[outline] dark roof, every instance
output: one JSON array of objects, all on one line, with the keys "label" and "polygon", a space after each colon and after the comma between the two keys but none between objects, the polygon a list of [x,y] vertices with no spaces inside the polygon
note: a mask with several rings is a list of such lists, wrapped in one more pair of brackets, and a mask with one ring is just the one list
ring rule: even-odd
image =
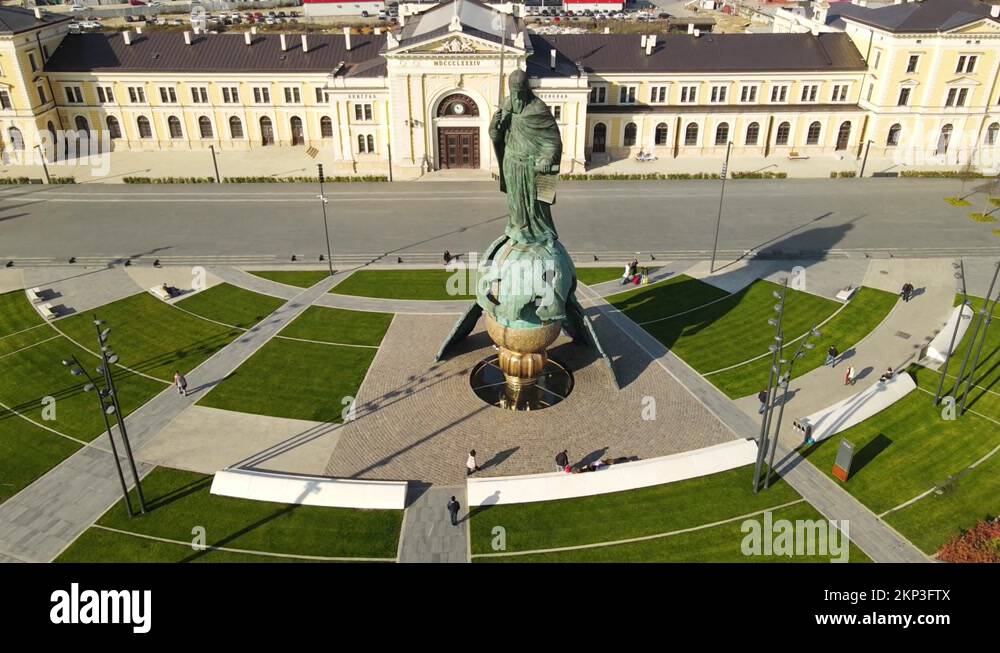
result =
[{"label": "dark roof", "polygon": [[178,32],[149,32],[133,36],[131,45],[125,45],[122,33],[68,34],[45,65],[46,72],[79,72],[94,71],[153,72],[163,71],[203,73],[208,72],[229,73],[332,72],[342,61],[346,64],[339,74],[361,77],[377,77],[385,74],[385,63],[379,53],[385,39],[384,35],[351,35],[352,50],[346,50],[344,35],[308,34],[308,52],[302,51],[300,34],[286,34],[288,50],[282,53],[278,34],[254,35],[252,45],[246,46],[243,33],[193,35],[191,45],[185,44],[183,34]]},{"label": "dark roof", "polygon": [[[586,72],[603,73],[685,72],[698,73],[727,72],[812,72],[865,70],[865,61],[845,33],[824,33],[817,35],[805,33],[783,34],[761,34],[704,34],[700,36],[671,34],[658,36],[652,53],[647,57],[638,34],[587,34],[531,35],[534,53],[529,62],[529,73],[541,76],[561,76],[577,74],[566,66],[578,61]],[[550,48],[558,49],[557,68],[554,72],[549,69]]]},{"label": "dark roof", "polygon": [[989,17],[991,5],[979,0],[920,0],[885,6],[866,8],[844,3],[831,4],[831,12],[836,11],[839,16],[894,33],[931,33],[951,30]]},{"label": "dark roof", "polygon": [[35,18],[34,11],[10,6],[1,6],[0,11],[0,34],[14,34],[70,20],[70,17],[43,12],[41,20]]}]

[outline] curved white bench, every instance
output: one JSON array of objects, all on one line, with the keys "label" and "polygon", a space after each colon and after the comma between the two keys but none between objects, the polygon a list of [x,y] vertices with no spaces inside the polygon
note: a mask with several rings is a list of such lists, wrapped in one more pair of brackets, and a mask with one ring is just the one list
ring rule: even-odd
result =
[{"label": "curved white bench", "polygon": [[[927,358],[943,363],[948,355],[957,349],[971,323],[974,312],[970,306],[962,305],[955,308],[944,327],[932,340],[929,344],[926,353]],[[949,352],[949,347],[953,334],[955,338],[954,347]],[[958,332],[954,331],[958,323]]]},{"label": "curved white bench", "polygon": [[289,504],[331,507],[371,509],[404,509],[407,486],[406,481],[374,481],[285,474],[252,470],[222,470],[214,475],[211,493],[222,496]]},{"label": "curved white bench", "polygon": [[524,503],[572,498],[617,492],[673,482],[720,472],[749,464],[755,461],[758,447],[752,440],[735,440],[713,446],[668,456],[613,465],[595,472],[567,474],[563,472],[501,477],[473,478],[468,480],[467,489],[468,504],[472,506]]},{"label": "curved white bench", "polygon": [[811,431],[808,436],[815,442],[828,438],[857,424],[885,409],[904,397],[916,388],[915,383],[910,375],[904,372],[900,372],[885,382],[878,382],[856,394],[808,416],[797,419],[792,423],[805,437],[807,430]]}]

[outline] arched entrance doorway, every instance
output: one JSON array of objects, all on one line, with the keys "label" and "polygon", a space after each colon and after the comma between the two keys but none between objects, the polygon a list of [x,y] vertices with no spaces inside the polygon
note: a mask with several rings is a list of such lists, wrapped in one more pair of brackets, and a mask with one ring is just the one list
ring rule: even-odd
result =
[{"label": "arched entrance doorway", "polygon": [[468,119],[479,117],[479,108],[475,101],[467,95],[460,93],[454,93],[443,98],[438,105],[436,112],[438,151],[438,169],[465,168],[477,170],[480,166],[480,126],[477,120],[472,121]]},{"label": "arched entrance doorway", "polygon": [[605,123],[597,123],[594,127],[592,145],[592,149],[594,153],[604,153],[606,150],[606,135],[607,129]]},{"label": "arched entrance doorway", "polygon": [[259,124],[260,122],[261,142],[262,146],[269,146],[274,144],[274,138],[273,125],[271,119],[266,116],[260,118]]},{"label": "arched entrance doorway", "polygon": [[846,150],[848,146],[851,130],[851,123],[848,121],[844,121],[841,125],[839,129],[836,145],[836,150],[841,151]]}]

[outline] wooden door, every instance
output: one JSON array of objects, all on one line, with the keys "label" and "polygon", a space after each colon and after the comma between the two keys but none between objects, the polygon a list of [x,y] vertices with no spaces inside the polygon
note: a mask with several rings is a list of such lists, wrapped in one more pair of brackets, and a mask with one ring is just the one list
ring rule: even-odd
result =
[{"label": "wooden door", "polygon": [[479,140],[479,130],[475,128],[447,128],[441,127],[439,131],[439,167],[443,169],[462,168],[478,169],[480,165]]}]

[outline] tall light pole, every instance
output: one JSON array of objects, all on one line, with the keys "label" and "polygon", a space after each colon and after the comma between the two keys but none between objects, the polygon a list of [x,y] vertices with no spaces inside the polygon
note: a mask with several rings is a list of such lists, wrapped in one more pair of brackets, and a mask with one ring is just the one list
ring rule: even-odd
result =
[{"label": "tall light pole", "polygon": [[328,201],[323,191],[324,175],[322,164],[317,164],[318,172],[319,187],[320,193],[318,197],[321,203],[327,250],[327,258],[329,275],[333,277],[334,271],[332,265],[332,255],[327,215],[326,206]]},{"label": "tall light pole", "polygon": [[217,163],[216,150],[215,152],[214,144],[210,144],[209,147],[210,151],[211,151],[216,183],[221,183],[221,180]]},{"label": "tall light pole", "polygon": [[865,151],[858,179],[864,178],[863,177],[870,148],[870,146],[874,140],[870,139],[866,143]]},{"label": "tall light pole", "polygon": [[[956,398],[961,392],[961,388],[965,381],[965,374],[973,349],[975,349],[978,341],[980,330],[986,320],[986,310],[989,306],[990,297],[993,295],[993,291],[997,280],[997,275],[1000,270],[1000,263],[996,268],[990,285],[984,301],[984,308],[980,311],[973,330],[972,336],[969,342],[969,346],[963,359],[963,363],[956,381],[955,388]],[[970,371],[969,380],[972,383],[974,368]],[[978,354],[977,359],[974,365],[978,364]],[[957,414],[962,415],[961,409]],[[989,317],[992,318],[992,310]]]},{"label": "tall light pole", "polygon": [[768,324],[775,328],[774,342],[768,347],[772,354],[768,385],[764,402],[765,408],[762,418],[761,429],[758,441],[758,451],[755,466],[753,482],[753,490],[755,494],[759,492],[761,467],[767,450],[773,404],[773,400],[776,393],[776,379],[780,371],[780,360],[783,338],[783,314],[788,281],[785,277],[781,291],[773,291],[772,295],[780,302],[773,307],[778,316],[768,319]]},{"label": "tall light pole", "polygon": [[964,308],[969,305],[964,270],[964,262],[961,259],[952,265],[956,269],[955,276],[960,282],[961,286],[962,302],[959,313],[950,341],[948,350],[945,355],[945,360],[941,369],[939,382],[934,399],[934,404],[937,405],[940,401],[946,376],[952,353],[954,349],[958,331],[961,324]]},{"label": "tall light pole", "polygon": [[712,257],[710,267],[710,273],[714,273],[714,268],[716,259],[718,242],[719,237],[724,198],[724,194],[726,179],[728,175],[728,167],[732,144],[732,141],[728,141],[725,160],[721,172],[721,185],[720,196]]},{"label": "tall light pole", "polygon": [[959,414],[964,414],[969,393],[975,382],[975,374],[978,367],[983,346],[988,336],[988,332],[998,300],[1000,300],[1000,292],[993,298],[992,305],[990,301],[1000,268],[1000,261],[996,265],[990,289],[984,300],[984,305],[980,312],[980,322],[983,326],[981,340],[970,342],[970,350],[974,346],[976,351],[966,384],[960,403]]}]

